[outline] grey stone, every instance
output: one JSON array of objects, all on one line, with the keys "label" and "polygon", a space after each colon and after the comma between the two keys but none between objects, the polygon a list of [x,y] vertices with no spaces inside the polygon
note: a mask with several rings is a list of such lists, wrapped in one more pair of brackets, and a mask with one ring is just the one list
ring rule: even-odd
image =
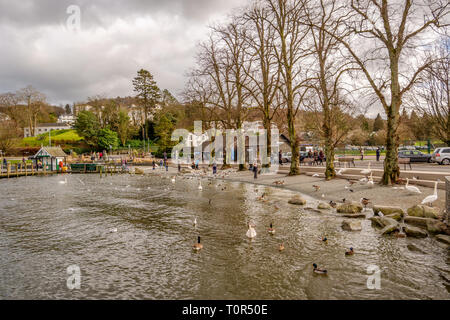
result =
[{"label": "grey stone", "polygon": [[405,226],[404,231],[408,236],[413,237],[423,238],[428,236],[428,235],[423,229],[416,227],[410,226],[406,225],[408,226]]}]

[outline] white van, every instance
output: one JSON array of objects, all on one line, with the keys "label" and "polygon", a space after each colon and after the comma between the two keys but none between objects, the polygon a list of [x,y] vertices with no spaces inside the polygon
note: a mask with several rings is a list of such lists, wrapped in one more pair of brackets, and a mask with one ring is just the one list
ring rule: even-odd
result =
[{"label": "white van", "polygon": [[442,148],[436,148],[431,157],[431,162],[436,162],[442,165],[449,165],[450,163],[450,147],[446,147]]}]

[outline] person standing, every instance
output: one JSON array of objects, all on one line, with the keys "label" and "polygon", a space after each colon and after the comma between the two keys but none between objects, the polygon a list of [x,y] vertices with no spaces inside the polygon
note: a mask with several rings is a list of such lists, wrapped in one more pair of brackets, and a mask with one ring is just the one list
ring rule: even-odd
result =
[{"label": "person standing", "polygon": [[160,168],[162,171],[163,167],[163,161],[164,160],[160,159]]},{"label": "person standing", "polygon": [[376,151],[376,161],[379,162],[380,158],[380,148],[378,147]]},{"label": "person standing", "polygon": [[254,179],[257,179],[258,169],[257,161],[256,163],[255,161],[253,165]]},{"label": "person standing", "polygon": [[359,160],[363,161],[364,155],[364,151],[362,147],[361,146],[360,151],[361,159]]},{"label": "person standing", "polygon": [[153,171],[154,169],[155,171],[156,164],[154,159],[152,162]]},{"label": "person standing", "polygon": [[279,157],[279,164],[282,165],[282,154],[280,150],[278,155]]},{"label": "person standing", "polygon": [[217,165],[215,161],[214,160],[213,167],[213,174],[216,174],[217,172]]},{"label": "person standing", "polygon": [[323,150],[320,150],[319,155],[319,161],[321,165],[323,165],[324,155],[324,154]]},{"label": "person standing", "polygon": [[181,165],[179,161],[178,162],[178,172],[181,172]]}]

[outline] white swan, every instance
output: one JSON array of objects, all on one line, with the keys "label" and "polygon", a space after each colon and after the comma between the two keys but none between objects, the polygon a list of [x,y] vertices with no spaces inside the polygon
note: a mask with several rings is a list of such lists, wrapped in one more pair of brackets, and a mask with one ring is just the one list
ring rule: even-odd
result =
[{"label": "white swan", "polygon": [[249,227],[247,232],[246,235],[247,237],[251,239],[255,237],[256,237],[256,232],[252,225],[248,224],[248,228]]},{"label": "white swan", "polygon": [[171,182],[174,183],[176,182],[175,177],[172,177]]},{"label": "white swan", "polygon": [[201,190],[202,190],[201,180],[199,183],[198,189]]},{"label": "white swan", "polygon": [[434,190],[434,194],[426,197],[422,202],[421,204],[428,204],[432,205],[432,203],[436,201],[438,198],[437,189],[438,181],[436,181],[435,184]]},{"label": "white swan", "polygon": [[67,184],[67,178],[65,178],[64,181],[59,181],[60,184]]},{"label": "white swan", "polygon": [[370,165],[371,167],[371,162],[369,162],[368,167],[368,168],[361,171],[362,174],[370,174],[371,172]]},{"label": "white swan", "polygon": [[367,184],[371,189],[374,185],[373,176],[372,177],[372,173],[371,171],[370,176],[368,180]]},{"label": "white swan", "polygon": [[421,194],[421,192],[419,188],[414,186],[410,186],[409,183],[409,178],[407,178],[407,182],[405,186],[405,189],[411,192]]},{"label": "white swan", "polygon": [[193,223],[195,227],[197,224],[197,219],[195,216],[194,223]]}]

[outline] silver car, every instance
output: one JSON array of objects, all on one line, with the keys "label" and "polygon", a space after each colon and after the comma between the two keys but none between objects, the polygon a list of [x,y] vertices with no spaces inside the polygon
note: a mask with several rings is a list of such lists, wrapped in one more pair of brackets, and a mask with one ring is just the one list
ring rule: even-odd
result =
[{"label": "silver car", "polygon": [[450,147],[443,147],[445,148],[441,148],[435,149],[435,150],[432,155],[431,160],[432,162],[436,162],[443,165],[449,165],[450,163]]}]

